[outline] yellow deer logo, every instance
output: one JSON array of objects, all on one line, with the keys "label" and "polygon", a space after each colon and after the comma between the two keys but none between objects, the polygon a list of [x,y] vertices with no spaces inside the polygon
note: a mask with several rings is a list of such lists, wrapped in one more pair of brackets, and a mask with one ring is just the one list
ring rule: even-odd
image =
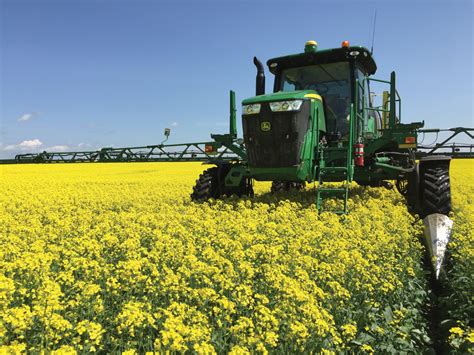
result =
[{"label": "yellow deer logo", "polygon": [[261,122],[261,126],[260,124],[261,130],[266,132],[271,130],[271,123],[267,121]]}]

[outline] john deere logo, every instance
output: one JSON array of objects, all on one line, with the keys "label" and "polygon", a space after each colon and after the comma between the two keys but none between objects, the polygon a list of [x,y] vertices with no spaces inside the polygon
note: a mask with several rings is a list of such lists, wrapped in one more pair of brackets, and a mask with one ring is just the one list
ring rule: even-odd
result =
[{"label": "john deere logo", "polygon": [[267,132],[265,131],[269,131],[271,130],[271,126],[270,122],[266,121],[262,122],[261,123],[261,130]]}]

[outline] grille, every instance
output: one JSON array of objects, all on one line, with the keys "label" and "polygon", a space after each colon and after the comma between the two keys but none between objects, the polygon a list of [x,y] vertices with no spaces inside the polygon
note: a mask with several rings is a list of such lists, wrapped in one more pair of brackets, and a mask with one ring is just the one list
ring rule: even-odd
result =
[{"label": "grille", "polygon": [[[246,115],[242,117],[243,125],[244,139],[246,146],[248,162],[251,167],[266,168],[291,167],[300,163],[299,154],[306,133],[308,129],[310,102],[305,100],[299,112],[272,112],[268,103],[262,103],[260,113],[256,115]],[[262,122],[270,122],[270,130],[266,131],[262,129]]]}]

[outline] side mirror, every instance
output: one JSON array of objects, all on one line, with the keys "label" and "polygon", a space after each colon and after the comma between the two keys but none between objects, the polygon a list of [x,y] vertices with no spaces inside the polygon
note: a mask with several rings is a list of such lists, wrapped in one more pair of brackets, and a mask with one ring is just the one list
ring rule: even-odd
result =
[{"label": "side mirror", "polygon": [[165,139],[160,143],[161,145],[167,141],[169,136],[170,136],[170,132],[171,132],[170,128],[166,128],[165,127],[164,132]]}]

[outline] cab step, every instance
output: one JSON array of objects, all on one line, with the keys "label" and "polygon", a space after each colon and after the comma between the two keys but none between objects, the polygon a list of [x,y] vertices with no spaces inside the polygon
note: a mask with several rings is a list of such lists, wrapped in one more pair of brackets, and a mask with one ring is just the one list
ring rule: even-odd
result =
[{"label": "cab step", "polygon": [[325,168],[320,168],[320,174],[324,175],[329,174],[338,174],[340,175],[341,173],[346,176],[348,171],[346,167],[323,167]]},{"label": "cab step", "polygon": [[320,194],[332,194],[337,195],[344,194],[348,191],[347,190],[346,188],[320,188],[319,190]]}]

